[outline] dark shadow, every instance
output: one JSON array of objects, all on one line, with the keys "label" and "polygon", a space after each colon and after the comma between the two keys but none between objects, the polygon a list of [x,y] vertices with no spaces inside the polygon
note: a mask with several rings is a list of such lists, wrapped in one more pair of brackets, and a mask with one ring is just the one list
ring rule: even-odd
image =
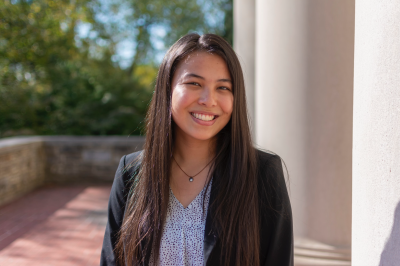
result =
[{"label": "dark shadow", "polygon": [[394,217],[394,221],[391,233],[389,238],[381,255],[380,263],[379,266],[396,266],[400,265],[400,203],[399,201],[395,210]]},{"label": "dark shadow", "polygon": [[65,206],[70,201],[82,192],[86,187],[82,186],[76,187],[66,187],[48,186],[36,190],[4,206],[0,206],[0,251],[5,248],[17,239],[21,237],[33,229],[37,225],[41,223],[58,210]]}]

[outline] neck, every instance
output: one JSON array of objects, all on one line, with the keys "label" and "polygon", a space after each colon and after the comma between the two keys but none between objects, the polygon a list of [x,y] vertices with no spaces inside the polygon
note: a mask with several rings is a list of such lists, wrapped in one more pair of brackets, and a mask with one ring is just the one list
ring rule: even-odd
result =
[{"label": "neck", "polygon": [[183,164],[193,164],[195,161],[198,164],[206,164],[213,159],[215,152],[215,139],[203,140],[194,139],[186,136],[175,135],[173,154],[174,158],[179,162]]},{"label": "neck", "polygon": [[173,150],[173,155],[176,163],[172,159],[171,166],[171,170],[169,184],[177,200],[186,208],[203,189],[208,179],[211,166],[210,162],[214,159],[216,138],[205,140],[201,140],[193,138],[183,132],[180,132],[178,128],[175,132],[175,138]]}]

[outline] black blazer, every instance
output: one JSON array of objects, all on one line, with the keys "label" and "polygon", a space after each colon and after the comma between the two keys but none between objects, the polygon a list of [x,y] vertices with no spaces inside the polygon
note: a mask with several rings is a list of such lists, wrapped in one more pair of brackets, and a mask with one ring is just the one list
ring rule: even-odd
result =
[{"label": "black blazer", "polygon": [[[258,173],[258,187],[261,224],[260,229],[260,265],[271,266],[293,266],[293,231],[291,207],[285,182],[280,157],[257,150],[259,166]],[[140,155],[140,151],[122,157],[113,183],[110,195],[108,209],[108,221],[105,233],[101,255],[100,266],[116,266],[116,260],[114,250],[117,239],[117,234],[121,226],[123,220],[125,209],[125,205],[130,187],[130,179],[135,173],[140,165],[140,160],[135,166],[125,169],[128,166]],[[207,214],[204,241],[204,260],[208,266],[219,265],[221,248],[221,244],[217,236],[211,228],[212,222],[212,211],[209,210]],[[213,202],[216,192],[213,185],[211,188],[210,204]],[[148,259],[149,254],[145,255]]]}]

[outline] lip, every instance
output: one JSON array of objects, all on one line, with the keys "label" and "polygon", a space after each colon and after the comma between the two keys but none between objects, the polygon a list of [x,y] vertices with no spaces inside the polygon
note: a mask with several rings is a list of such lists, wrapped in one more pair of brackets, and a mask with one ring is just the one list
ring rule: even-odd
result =
[{"label": "lip", "polygon": [[[197,123],[204,126],[210,126],[214,124],[218,118],[219,116],[213,113],[207,112],[200,112],[194,111],[189,113],[190,117]],[[191,114],[191,113],[195,113],[207,115],[212,115],[216,117],[213,120],[209,121],[205,121],[198,119]]]}]

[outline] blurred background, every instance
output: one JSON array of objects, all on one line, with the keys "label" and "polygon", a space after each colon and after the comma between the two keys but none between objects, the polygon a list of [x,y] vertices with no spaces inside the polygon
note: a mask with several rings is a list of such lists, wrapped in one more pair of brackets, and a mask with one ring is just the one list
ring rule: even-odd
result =
[{"label": "blurred background", "polygon": [[232,0],[178,0],[174,1],[160,0],[149,1],[139,0],[33,0],[5,0],[0,3],[0,138],[25,135],[141,135],[143,127],[142,123],[153,90],[157,69],[168,47],[182,36],[190,32],[219,34],[232,44],[233,26]]},{"label": "blurred background", "polygon": [[233,45],[244,70],[249,116],[256,148],[277,152],[285,162],[289,173],[288,186],[293,213],[295,266],[399,266],[400,257],[400,82],[400,1],[313,0],[279,1],[255,0],[57,0],[0,0],[0,265],[49,265],[53,266],[98,265],[107,216],[107,203],[114,175],[121,156],[141,149],[144,140],[143,121],[152,93],[157,69],[168,47],[181,36],[189,32],[220,34]]}]

